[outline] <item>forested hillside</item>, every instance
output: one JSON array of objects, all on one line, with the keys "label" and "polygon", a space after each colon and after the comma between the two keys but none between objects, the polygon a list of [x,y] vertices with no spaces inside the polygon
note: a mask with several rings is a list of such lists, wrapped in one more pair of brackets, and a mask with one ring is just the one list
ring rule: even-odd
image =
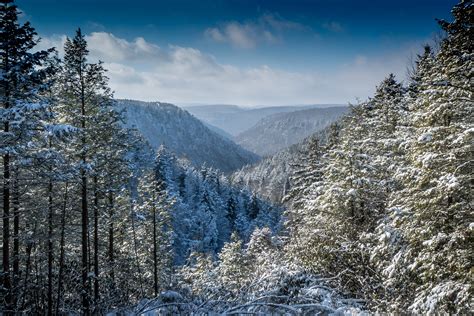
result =
[{"label": "forested hillside", "polygon": [[325,104],[319,104],[315,105],[274,106],[270,107],[245,108],[234,105],[207,105],[187,106],[183,108],[202,121],[217,127],[234,136],[238,135],[253,127],[257,122],[266,117],[280,113],[289,113],[301,110],[316,108],[336,107],[339,105]]},{"label": "forested hillside", "polygon": [[187,112],[171,104],[156,102],[144,102],[132,100],[116,100],[117,111],[124,111],[125,126],[129,128],[136,128],[155,150],[163,145],[180,157],[188,159],[196,168],[203,164],[227,172],[233,171],[245,165],[257,162],[260,157],[242,148],[229,139],[217,134]]},{"label": "forested hillside", "polygon": [[300,172],[302,162],[309,153],[312,147],[316,143],[321,145],[326,143],[330,134],[332,129],[337,128],[338,123],[334,123],[328,127],[312,135],[301,142],[291,146],[275,154],[264,158],[257,163],[245,166],[229,175],[231,182],[239,186],[244,187],[258,194],[269,201],[276,204],[285,204],[289,201],[288,194],[296,184],[291,179],[296,173]]},{"label": "forested hillside", "polygon": [[258,163],[246,166],[232,173],[230,176],[231,181],[236,184],[258,193],[261,196],[275,203],[282,203],[283,199],[287,194],[291,187],[290,178],[295,170],[296,162],[304,152],[307,146],[307,141],[297,144],[268,157],[264,158]]},{"label": "forested hillside", "polygon": [[300,142],[311,135],[324,129],[347,112],[347,107],[330,107],[326,108],[319,108],[295,111],[294,112],[273,114],[262,119],[249,129],[239,134],[235,137],[235,141],[243,147],[262,156],[269,156]]},{"label": "forested hillside", "polygon": [[453,9],[454,22],[439,21],[447,35],[436,52],[429,47],[418,58],[408,86],[402,86],[391,74],[379,85],[373,97],[353,107],[351,111],[332,132],[325,146],[314,145],[300,169],[293,177],[294,188],[290,194],[291,207],[287,211],[285,225],[291,240],[287,245],[288,255],[311,271],[334,277],[333,286],[353,296],[365,299],[371,309],[380,311],[422,313],[468,313],[472,311],[473,193],[472,187],[474,119],[473,80],[473,6],[471,1],[463,1]]},{"label": "forested hillside", "polygon": [[152,111],[143,110],[143,122],[139,117],[143,104],[129,114],[137,123],[146,122],[148,127],[135,129],[126,123],[122,105],[114,100],[103,63],[90,63],[87,39],[79,28],[64,44],[64,55],[57,55],[54,48],[39,51],[37,34],[31,24],[18,22],[20,12],[11,0],[2,0],[0,10],[0,126],[2,237],[0,308],[1,314],[86,314],[294,314],[470,314],[474,308],[472,258],[474,246],[473,180],[474,100],[473,1],[463,0],[452,9],[453,21],[438,21],[445,35],[436,48],[427,47],[417,58],[408,83],[402,84],[391,73],[380,83],[372,97],[351,106],[348,113],[324,131],[256,166],[246,167],[229,177],[215,168],[199,166],[177,156],[166,139],[180,139],[168,128],[180,116],[193,131],[216,147],[224,140],[183,111],[164,104],[159,113],[176,113],[160,127],[162,139],[150,146],[156,126],[146,120]]}]

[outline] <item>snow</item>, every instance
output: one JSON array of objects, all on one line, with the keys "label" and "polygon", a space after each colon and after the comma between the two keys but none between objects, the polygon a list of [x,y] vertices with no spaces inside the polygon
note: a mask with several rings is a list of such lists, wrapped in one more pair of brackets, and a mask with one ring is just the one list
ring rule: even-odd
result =
[{"label": "snow", "polygon": [[440,183],[445,189],[452,190],[456,188],[460,185],[458,180],[457,177],[452,174],[447,174],[439,178],[439,181]]},{"label": "snow", "polygon": [[357,190],[352,188],[353,189],[348,190],[346,194],[346,195],[351,196],[357,196]]},{"label": "snow", "polygon": [[263,118],[250,128],[242,132],[235,137],[236,142],[245,148],[262,156],[269,156],[300,142],[317,132],[322,131],[348,111],[348,107],[335,107],[321,108],[302,110],[271,115]]},{"label": "snow", "polygon": [[418,141],[423,143],[430,142],[433,138],[433,137],[432,133],[428,133],[430,132],[426,133],[422,135],[418,138]]},{"label": "snow", "polygon": [[169,290],[167,291],[165,291],[160,294],[160,299],[164,302],[178,302],[183,300],[183,296],[177,292]]},{"label": "snow", "polygon": [[196,168],[204,164],[228,172],[238,169],[247,164],[253,163],[259,160],[258,156],[242,148],[230,140],[222,137],[209,129],[201,122],[186,111],[171,104],[156,102],[146,102],[131,100],[117,100],[118,110],[125,110],[125,125],[130,128],[137,128],[155,150],[163,145],[179,157],[189,160]]},{"label": "snow", "polygon": [[[426,51],[417,62],[411,82],[406,87],[391,74],[377,87],[374,97],[352,108],[349,114],[338,121],[345,109],[308,109],[270,115],[236,137],[241,144],[265,156],[287,148],[260,161],[259,157],[210,129],[186,111],[168,103],[112,100],[99,66],[88,64],[87,76],[73,76],[68,71],[60,71],[58,85],[50,92],[42,61],[31,59],[37,55],[23,52],[35,43],[9,40],[14,58],[5,61],[8,72],[0,71],[1,81],[15,80],[16,85],[5,85],[5,108],[0,108],[0,119],[8,132],[0,132],[0,153],[12,155],[4,158],[4,201],[11,199],[13,224],[5,217],[4,236],[25,243],[26,255],[20,257],[18,269],[28,272],[21,288],[4,281],[2,311],[38,314],[46,309],[48,286],[59,281],[56,314],[79,312],[89,298],[94,314],[111,308],[109,315],[214,314],[358,314],[363,312],[406,314],[469,314],[472,310],[472,199],[472,158],[473,110],[471,77],[473,65],[472,1],[461,1],[453,10],[454,22],[440,22],[447,35],[435,53]],[[78,100],[73,94],[79,77],[84,107],[84,84],[87,92],[87,122],[82,130],[55,121],[77,124]],[[66,54],[86,54],[79,30],[77,40],[66,44]],[[83,69],[82,59],[70,55],[61,70]],[[61,242],[50,244],[52,258],[44,255],[45,242],[61,235]],[[100,280],[100,301],[92,300],[93,282]],[[108,106],[126,110],[124,123]],[[80,284],[81,271],[89,278],[88,284]],[[80,248],[96,258],[81,258]],[[6,35],[30,34],[27,28]],[[10,28],[13,32],[17,26],[14,18]],[[82,226],[82,240],[77,234]],[[92,249],[101,248],[100,255]]]},{"label": "snow", "polygon": [[64,124],[50,124],[45,126],[45,128],[51,136],[52,135],[62,137],[71,133],[77,132],[79,130],[78,129],[70,125]]}]

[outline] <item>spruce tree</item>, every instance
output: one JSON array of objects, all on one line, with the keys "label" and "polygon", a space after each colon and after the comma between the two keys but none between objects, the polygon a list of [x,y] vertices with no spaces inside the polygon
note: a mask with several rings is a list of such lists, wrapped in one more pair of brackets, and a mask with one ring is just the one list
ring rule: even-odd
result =
[{"label": "spruce tree", "polygon": [[[412,121],[414,132],[409,155],[409,177],[404,177],[404,189],[392,200],[392,207],[397,211],[393,216],[393,224],[399,231],[404,247],[397,253],[398,259],[394,268],[399,272],[392,276],[396,284],[408,287],[412,291],[397,299],[397,307],[417,313],[442,312],[448,313],[459,312],[467,312],[473,307],[469,297],[472,293],[472,270],[471,266],[473,237],[471,225],[472,221],[472,167],[473,112],[474,104],[472,100],[473,86],[472,82],[473,56],[473,1],[462,1],[452,10],[454,22],[439,21],[448,36],[442,41],[440,49],[429,69],[423,72],[418,95],[414,104],[415,114]],[[402,284],[402,280],[409,280],[408,285]]]},{"label": "spruce tree", "polygon": [[96,163],[95,158],[98,143],[96,142],[98,133],[102,128],[102,124],[108,121],[109,111],[105,110],[110,104],[111,92],[107,85],[107,78],[102,64],[88,63],[87,58],[88,53],[86,39],[79,28],[74,38],[66,40],[64,49],[65,53],[61,77],[61,99],[63,115],[69,124],[79,129],[78,137],[72,140],[70,152],[79,172],[80,184],[81,234],[81,256],[82,260],[81,269],[82,288],[81,292],[83,313],[88,315],[91,311],[90,281],[90,266],[88,258],[90,252],[89,245],[89,213],[90,209],[89,196],[90,187],[89,183]]},{"label": "spruce tree", "polygon": [[[22,25],[18,22],[19,11],[12,0],[2,0],[0,8],[0,56],[1,60],[0,89],[0,95],[2,106],[0,117],[0,122],[3,126],[0,135],[0,152],[2,156],[3,200],[3,225],[2,280],[3,288],[2,295],[5,301],[4,307],[6,312],[11,312],[15,307],[16,299],[13,289],[16,278],[12,278],[11,267],[10,242],[11,238],[10,227],[10,218],[14,215],[14,232],[15,236],[14,247],[15,257],[13,261],[14,272],[18,273],[18,237],[19,219],[16,205],[17,197],[12,199],[12,190],[15,191],[14,170],[18,171],[20,161],[34,154],[38,144],[32,141],[44,129],[43,120],[51,115],[48,103],[40,95],[48,86],[47,78],[51,68],[45,64],[52,50],[31,52],[38,42],[34,28],[27,22]],[[15,213],[11,215],[12,203]]]},{"label": "spruce tree", "polygon": [[238,297],[240,291],[247,286],[250,280],[251,266],[251,262],[244,250],[242,240],[239,239],[238,235],[234,232],[231,237],[231,240],[225,244],[219,254],[219,265],[218,269],[219,283],[222,284],[226,291],[229,291],[234,299]]}]

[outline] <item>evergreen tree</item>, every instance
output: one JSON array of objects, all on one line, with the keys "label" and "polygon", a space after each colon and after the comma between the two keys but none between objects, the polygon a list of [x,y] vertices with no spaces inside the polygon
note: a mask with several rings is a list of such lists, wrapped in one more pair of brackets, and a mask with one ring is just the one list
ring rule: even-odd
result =
[{"label": "evergreen tree", "polygon": [[236,202],[233,196],[234,195],[230,195],[227,201],[226,212],[226,216],[230,225],[230,230],[232,231],[234,230],[235,222],[237,218],[237,207]]},{"label": "evergreen tree", "polygon": [[247,213],[250,220],[255,220],[259,214],[260,212],[260,207],[258,199],[256,195],[254,194],[253,194],[248,205],[248,208]]},{"label": "evergreen tree", "polygon": [[160,158],[158,154],[155,165],[154,171],[150,174],[145,175],[140,183],[139,192],[141,200],[139,208],[140,213],[150,220],[150,229],[145,232],[146,236],[151,236],[151,241],[152,247],[150,265],[152,267],[153,291],[154,295],[158,296],[160,289],[165,289],[166,285],[162,283],[169,279],[171,272],[171,266],[173,262],[174,255],[172,247],[173,243],[173,234],[170,211],[174,202],[166,189],[166,183],[162,174],[163,170],[160,164]]},{"label": "evergreen tree", "polygon": [[[14,172],[18,172],[20,165],[32,157],[37,149],[38,143],[33,140],[44,130],[43,121],[51,115],[48,102],[41,97],[41,93],[47,89],[50,84],[47,79],[49,73],[53,70],[46,63],[52,50],[34,52],[30,51],[39,43],[35,29],[27,22],[21,26],[18,20],[19,11],[12,0],[2,0],[0,10],[0,55],[1,59],[0,92],[2,107],[0,114],[0,122],[3,126],[0,135],[0,152],[2,156],[2,175],[3,181],[2,200],[3,218],[2,277],[4,308],[8,313],[14,310],[17,299],[13,289],[17,278],[11,274],[11,246],[10,217],[14,216],[14,244],[13,273],[17,274],[19,265],[18,258],[19,245],[17,241],[19,236],[18,197],[12,197],[12,191],[16,192],[16,182]],[[12,206],[15,214],[11,214]]]},{"label": "evergreen tree", "polygon": [[452,11],[455,20],[452,22],[440,21],[441,26],[447,33],[446,39],[442,42],[440,50],[427,69],[420,69],[419,93],[414,104],[415,114],[412,121],[414,132],[408,157],[409,167],[405,172],[398,175],[404,182],[404,187],[391,201],[393,211],[392,224],[400,235],[401,245],[396,254],[397,260],[388,267],[388,271],[397,271],[389,276],[397,286],[399,296],[395,300],[395,308],[411,310],[416,313],[439,312],[466,312],[473,307],[470,301],[472,270],[470,266],[471,250],[473,241],[471,225],[472,219],[472,150],[473,107],[472,90],[473,51],[472,47],[473,7],[472,1],[461,1]]},{"label": "evergreen tree", "polygon": [[[61,99],[63,115],[69,124],[81,130],[78,137],[72,140],[71,154],[80,174],[81,227],[81,253],[82,261],[81,270],[82,288],[81,292],[83,313],[88,315],[91,311],[90,278],[90,264],[88,258],[90,252],[89,243],[89,219],[90,204],[89,200],[90,188],[90,178],[93,173],[96,162],[95,158],[98,148],[97,136],[102,128],[101,124],[109,121],[110,111],[106,110],[110,105],[111,92],[107,85],[107,79],[105,75],[105,70],[100,63],[96,64],[86,62],[88,53],[86,41],[80,29],[78,29],[74,38],[66,40],[64,49],[65,53],[61,78]],[[93,208],[97,210],[97,204]],[[94,219],[99,215],[95,214]]]},{"label": "evergreen tree", "polygon": [[238,297],[240,291],[247,286],[250,280],[251,266],[251,262],[243,248],[243,244],[236,233],[234,232],[231,237],[230,242],[226,243],[219,254],[219,266],[218,270],[219,282],[228,291],[229,291],[234,298]]}]

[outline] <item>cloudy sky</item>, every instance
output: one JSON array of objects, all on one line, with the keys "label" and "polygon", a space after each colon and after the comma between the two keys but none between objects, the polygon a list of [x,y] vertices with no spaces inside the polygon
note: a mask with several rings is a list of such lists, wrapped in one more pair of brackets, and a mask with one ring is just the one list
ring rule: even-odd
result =
[{"label": "cloudy sky", "polygon": [[409,62],[425,44],[440,34],[435,18],[450,19],[450,10],[457,0],[399,0],[395,1],[351,0],[158,0],[151,1],[95,0],[17,0],[18,5],[24,11],[23,20],[30,20],[42,38],[41,48],[56,46],[60,52],[66,36],[72,36],[79,26],[87,36],[92,62],[99,59],[104,62],[116,97],[153,101],[157,100],[181,104],[235,104],[247,106],[328,103],[345,103],[367,98],[382,79],[392,71],[403,81]]}]

